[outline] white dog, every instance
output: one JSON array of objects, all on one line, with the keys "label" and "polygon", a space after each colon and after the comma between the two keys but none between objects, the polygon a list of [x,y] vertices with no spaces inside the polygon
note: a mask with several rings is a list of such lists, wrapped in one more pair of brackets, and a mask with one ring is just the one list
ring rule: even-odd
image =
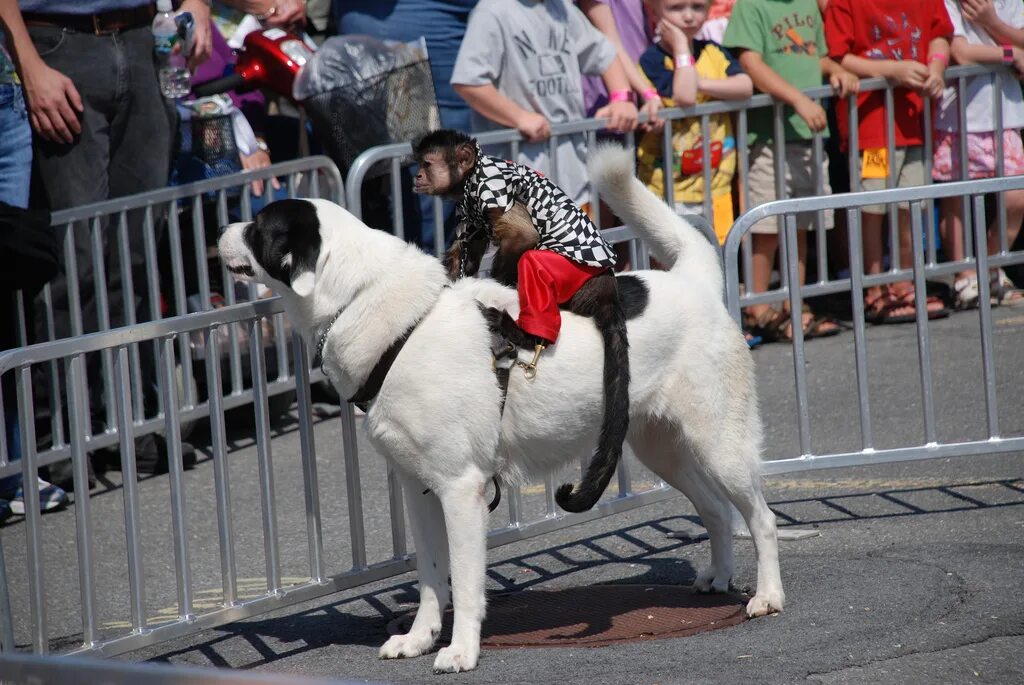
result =
[{"label": "white dog", "polygon": [[[293,324],[323,353],[325,371],[343,398],[355,395],[396,340],[405,340],[366,412],[365,425],[372,443],[403,476],[416,552],[421,602],[409,634],[391,637],[380,649],[381,658],[416,657],[433,649],[449,599],[449,573],[455,610],[452,643],[437,653],[434,671],[451,672],[475,668],[479,656],[481,623],[484,617],[487,511],[485,487],[493,476],[510,485],[558,468],[593,451],[602,415],[602,341],[591,320],[564,313],[559,341],[542,354],[534,381],[513,367],[503,413],[501,392],[492,369],[492,339],[479,305],[518,310],[516,292],[487,279],[467,279],[451,284],[438,260],[384,232],[370,229],[342,208],[325,200],[284,200],[267,206],[252,222],[229,225],[219,240],[220,257],[233,274],[262,282],[281,295]],[[618,147],[604,147],[590,158],[591,179],[616,214],[639,232],[668,271],[647,271],[619,277],[627,311],[631,372],[629,442],[640,461],[691,499],[710,535],[712,560],[694,583],[700,591],[727,591],[733,571],[730,503],[739,510],[751,531],[757,554],[757,591],[746,607],[749,616],[761,616],[784,608],[774,518],[762,495],[759,466],[762,431],[757,405],[752,360],[741,332],[722,304],[722,274],[715,248],[633,177],[633,153]]]}]

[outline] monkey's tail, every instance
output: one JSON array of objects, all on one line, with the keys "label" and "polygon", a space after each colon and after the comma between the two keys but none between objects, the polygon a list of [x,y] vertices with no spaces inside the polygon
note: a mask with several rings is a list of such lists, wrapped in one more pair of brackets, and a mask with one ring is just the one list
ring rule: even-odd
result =
[{"label": "monkey's tail", "polygon": [[607,487],[621,458],[629,422],[629,387],[630,381],[629,350],[625,316],[616,296],[611,306],[602,307],[594,316],[596,325],[601,334],[604,344],[604,368],[603,372],[605,405],[598,445],[581,482],[576,488],[570,483],[562,484],[556,491],[555,500],[562,509],[575,513],[587,511],[595,505]]}]

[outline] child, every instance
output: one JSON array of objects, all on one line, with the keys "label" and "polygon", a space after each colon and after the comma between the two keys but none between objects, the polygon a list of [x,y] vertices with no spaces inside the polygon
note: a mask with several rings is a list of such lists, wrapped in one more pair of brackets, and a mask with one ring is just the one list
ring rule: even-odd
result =
[{"label": "child", "polygon": [[[895,113],[895,145],[893,159],[888,159],[884,92],[878,91],[861,96],[858,103],[859,125],[858,132],[859,150],[850,154],[862,153],[862,190],[877,190],[885,187],[890,176],[898,187],[922,185],[924,181],[923,150],[923,93],[932,98],[941,97],[953,28],[942,0],[925,0],[909,3],[898,0],[829,0],[825,16],[825,33],[830,55],[845,68],[861,77],[884,77],[898,85],[894,92]],[[906,322],[916,320],[915,295],[912,283],[904,282],[889,286],[874,286],[865,290],[866,320],[878,324]],[[866,274],[876,274],[882,271],[884,205],[862,207],[863,250]],[[900,261],[902,269],[912,266],[911,240],[909,207],[904,202],[898,210]],[[848,148],[849,126],[847,109],[840,106],[837,115],[842,145]],[[928,317],[934,318],[949,315],[940,300],[928,297]]]},{"label": "child", "polygon": [[[959,108],[957,88],[947,88],[939,104],[936,115],[932,179],[944,181],[1024,174],[1024,148],[1019,130],[1024,127],[1024,104],[1019,80],[1004,74],[1001,80],[1003,158],[1001,167],[997,159],[995,113],[993,109],[994,78],[989,76],[973,77],[966,82],[966,106],[968,165],[966,178],[960,163]],[[1024,4],[1016,0],[963,0],[947,0],[946,4],[954,29],[950,53],[958,64],[1001,64],[1012,66],[1019,74],[1024,72]],[[946,258],[957,262],[965,257],[962,224],[962,198],[944,198],[940,203],[942,243]],[[1008,246],[1013,244],[1024,216],[1024,190],[1013,190],[1003,193]],[[963,271],[956,275],[953,291],[954,304],[958,309],[977,306],[979,294],[978,279],[974,271]],[[993,293],[997,302],[1009,304],[1024,302],[1024,292],[1015,288],[1000,268],[992,271]],[[998,216],[988,228],[988,253],[993,254],[999,251]]]},{"label": "child", "polygon": [[585,145],[582,135],[566,136],[559,140],[556,160],[549,159],[549,150],[550,122],[568,122],[586,118],[582,94],[581,73],[600,74],[609,88],[609,104],[597,111],[595,117],[610,117],[609,128],[623,133],[636,127],[638,115],[624,70],[618,60],[615,46],[602,35],[571,2],[564,0],[533,0],[529,1],[481,0],[471,12],[466,32],[456,60],[451,81],[454,89],[473,109],[473,131],[510,127],[517,128],[528,143],[520,145],[519,163],[550,175],[575,203],[585,208],[589,203],[585,163]]},{"label": "child", "polygon": [[[826,114],[822,106],[804,94],[801,89],[820,86],[824,74],[840,97],[858,91],[859,80],[828,57],[817,0],[793,0],[789,2],[766,2],[762,0],[737,0],[723,39],[726,46],[738,52],[740,63],[759,90],[786,104],[784,158],[786,197],[830,194],[827,161],[823,156],[820,169],[814,165],[812,139],[827,127]],[[748,180],[750,206],[755,206],[776,200],[774,108],[761,108],[751,113],[749,138],[752,142]],[[757,293],[768,291],[779,240],[777,219],[766,219],[752,228],[752,292]],[[747,325],[767,340],[793,340],[789,313],[765,303],[747,308]],[[838,323],[805,310],[800,319],[805,339],[839,333]],[[808,230],[813,227],[814,213],[797,215],[798,265],[799,285],[806,279],[805,257]],[[824,212],[825,228],[832,228],[832,214]],[[816,178],[822,178],[822,191],[816,187]]]},{"label": "child", "polygon": [[[667,106],[687,107],[713,99],[746,99],[752,95],[753,87],[750,79],[729,52],[716,43],[695,38],[707,15],[709,0],[648,0],[648,6],[657,24],[658,42],[641,55],[640,70],[658,91]],[[705,193],[702,130],[699,117],[673,121],[672,127],[674,194],[676,211],[681,214],[704,214]],[[713,171],[711,185],[712,222],[720,239],[724,239],[733,221],[731,187],[736,165],[736,144],[730,117],[726,115],[711,115],[708,122],[710,161]],[[638,176],[658,196],[664,195],[662,134],[651,132],[644,135],[638,147]]]}]

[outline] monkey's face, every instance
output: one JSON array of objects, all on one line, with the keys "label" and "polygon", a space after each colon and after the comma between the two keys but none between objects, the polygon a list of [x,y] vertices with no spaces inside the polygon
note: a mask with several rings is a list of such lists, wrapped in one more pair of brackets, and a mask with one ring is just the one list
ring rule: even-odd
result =
[{"label": "monkey's face", "polygon": [[436,195],[447,195],[453,193],[453,187],[461,180],[458,176],[458,169],[450,166],[441,152],[427,152],[419,159],[419,168],[414,179],[414,191],[421,194]]}]

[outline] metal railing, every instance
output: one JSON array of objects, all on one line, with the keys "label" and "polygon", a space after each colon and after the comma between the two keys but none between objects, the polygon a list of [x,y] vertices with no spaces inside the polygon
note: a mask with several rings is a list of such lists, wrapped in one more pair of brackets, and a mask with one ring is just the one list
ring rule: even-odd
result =
[{"label": "metal railing", "polygon": [[[984,195],[1024,189],[1024,175],[935,185],[776,201],[762,205],[741,216],[730,232],[724,246],[726,273],[726,300],[733,317],[740,322],[742,308],[745,304],[784,301],[788,306],[793,334],[792,348],[799,442],[799,456],[765,462],[766,473],[879,463],[916,459],[1024,450],[1024,436],[1003,436],[999,427],[993,356],[993,327],[988,270],[1024,262],[1024,252],[1011,252],[1004,246],[1001,252],[989,256],[986,230],[973,231],[975,256],[952,262],[936,263],[930,232],[924,230],[931,217],[931,203],[946,197],[971,197],[977,225],[984,226]],[[987,435],[981,440],[944,444],[937,438],[932,358],[927,307],[926,279],[944,276],[963,270],[975,270],[978,275],[980,339]],[[889,449],[876,449],[871,419],[864,302],[867,289],[902,281],[914,282],[917,349],[920,372],[919,405],[922,409],[924,432],[922,443]],[[861,450],[839,453],[814,454],[811,445],[806,357],[801,317],[803,300],[808,297],[849,293],[854,337],[855,369],[861,439]],[[797,260],[789,257],[797,254],[796,214],[827,210],[845,211],[849,229],[850,277],[833,280],[823,278],[815,283],[792,288],[799,280]],[[891,206],[896,203],[908,203],[910,212],[913,268],[900,268],[894,256],[891,268],[879,274],[865,274],[862,253],[860,207],[881,204]],[[742,296],[737,257],[745,237],[757,221],[778,216],[784,223],[781,287],[758,295]]]},{"label": "metal railing", "polygon": [[[47,284],[35,299],[36,340],[55,340],[88,334],[213,308],[215,295],[227,305],[261,296],[255,286],[236,291],[233,277],[218,263],[209,267],[216,255],[210,251],[220,226],[252,218],[255,204],[285,197],[323,197],[344,204],[343,184],[335,164],[323,156],[277,164],[257,170],[53,212],[51,223],[60,244],[64,274],[59,283]],[[92,405],[86,427],[90,448],[115,445],[114,389],[109,382],[114,362],[107,350],[88,362],[91,390],[86,399]],[[151,361],[158,351],[133,346],[128,350],[133,396],[132,412],[136,436],[158,429],[164,415],[165,397],[156,390]],[[201,416],[206,380],[201,372],[207,351],[199,338],[181,338],[175,384],[179,392],[172,405],[187,417]],[[36,374],[38,393],[46,396],[39,404],[49,413],[48,432],[54,455],[68,450],[62,373],[54,364]],[[274,352],[268,372],[277,378],[270,388],[271,396],[292,390],[294,382],[288,358],[288,325],[283,316],[267,321],[268,345]],[[225,332],[228,343],[222,350],[233,402],[252,401],[251,381],[244,371],[245,333],[233,327]],[[17,339],[23,345],[34,339],[30,331],[32,302],[26,292],[16,292]],[[263,197],[255,198],[249,185],[256,180],[265,181]],[[7,445],[0,440],[0,466],[8,461]],[[269,181],[281,178],[283,188],[275,190]],[[0,430],[5,418],[0,399]],[[160,249],[162,235],[166,237],[165,249]],[[216,294],[211,283],[221,284]],[[12,382],[0,377],[0,385]]]}]

